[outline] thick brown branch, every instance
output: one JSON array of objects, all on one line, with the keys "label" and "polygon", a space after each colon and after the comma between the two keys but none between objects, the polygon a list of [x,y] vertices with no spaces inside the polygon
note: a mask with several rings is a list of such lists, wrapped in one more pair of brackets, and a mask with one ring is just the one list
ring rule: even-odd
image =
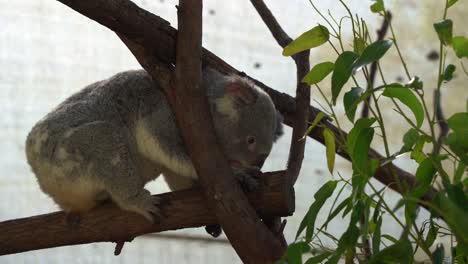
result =
[{"label": "thick brown branch", "polygon": [[[175,43],[176,30],[170,26],[168,22],[138,7],[127,0],[96,0],[92,1],[74,0],[58,0],[86,16],[117,32],[134,37],[134,41],[141,45],[151,47],[151,53],[162,62],[175,63]],[[287,125],[292,126],[296,110],[296,102],[292,97],[284,93],[281,93],[267,86],[259,81],[249,77],[254,82],[268,93],[274,102],[276,107],[283,115]],[[390,163],[390,164],[378,169],[376,173],[375,178],[395,191],[402,193],[398,188],[394,180],[394,172],[399,178],[399,180],[409,187],[416,186],[416,181],[413,175],[397,167]],[[203,49],[203,63],[224,73],[240,73],[240,72],[206,49]],[[324,145],[323,128],[317,127],[308,135]],[[350,161],[350,157],[343,151],[344,147],[343,142],[338,142],[337,149],[337,154]],[[308,121],[312,122],[320,111],[314,107],[309,107],[309,114]],[[340,138],[339,129],[326,121],[322,123],[335,133],[335,138]],[[432,200],[436,191],[432,189],[422,197],[424,201]],[[379,159],[384,158],[374,150],[369,151],[369,157]],[[99,9],[92,9],[98,4]],[[346,135],[344,131],[341,132]]]},{"label": "thick brown branch", "polygon": [[[157,195],[163,199],[162,212],[163,216],[159,223],[152,224],[139,215],[121,210],[110,203],[97,208],[90,212],[81,216],[77,222],[67,221],[67,216],[64,212],[60,212],[0,222],[0,255],[10,254],[46,248],[97,242],[117,242],[128,241],[137,236],[149,233],[208,225],[217,223],[217,219],[213,211],[206,204],[202,189],[193,189]],[[294,191],[287,187],[284,171],[263,174],[261,188],[256,192],[248,194],[249,200],[256,209],[259,215],[264,216],[276,215],[281,216],[287,216],[292,214],[294,210]]]},{"label": "thick brown branch", "polygon": [[189,153],[196,169],[203,187],[206,199],[209,205],[213,209],[229,240],[244,263],[272,263],[281,256],[282,252],[279,243],[272,234],[260,220],[255,211],[251,206],[236,181],[221,148],[218,144],[207,101],[206,94],[201,88],[201,60],[202,48],[201,44],[202,28],[202,0],[179,0],[178,17],[178,32],[176,50],[175,86],[164,89],[169,97]]}]

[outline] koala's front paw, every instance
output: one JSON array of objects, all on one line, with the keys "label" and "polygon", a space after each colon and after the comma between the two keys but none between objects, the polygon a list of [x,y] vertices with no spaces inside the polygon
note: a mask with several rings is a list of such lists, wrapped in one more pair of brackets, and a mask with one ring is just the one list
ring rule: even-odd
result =
[{"label": "koala's front paw", "polygon": [[161,198],[152,196],[147,190],[143,189],[143,191],[136,196],[126,200],[123,202],[118,203],[122,209],[135,212],[143,216],[147,219],[152,222],[158,222],[161,217],[161,212],[159,206],[161,202]]},{"label": "koala's front paw", "polygon": [[237,179],[240,183],[244,191],[251,192],[257,190],[260,186],[260,181],[259,176],[260,178],[261,173],[260,169],[256,167],[253,167],[249,168],[243,168],[241,169],[237,168],[233,168],[234,173]]}]

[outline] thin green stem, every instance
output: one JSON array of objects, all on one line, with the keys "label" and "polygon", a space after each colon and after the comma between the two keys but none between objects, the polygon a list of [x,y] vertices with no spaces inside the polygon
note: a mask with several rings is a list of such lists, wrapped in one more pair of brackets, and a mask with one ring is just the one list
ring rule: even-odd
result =
[{"label": "thin green stem", "polygon": [[312,0],[309,0],[310,3],[315,11],[321,16],[324,21],[328,24],[335,34],[335,35],[339,35],[339,33],[338,33],[330,22],[320,11],[314,4]]}]

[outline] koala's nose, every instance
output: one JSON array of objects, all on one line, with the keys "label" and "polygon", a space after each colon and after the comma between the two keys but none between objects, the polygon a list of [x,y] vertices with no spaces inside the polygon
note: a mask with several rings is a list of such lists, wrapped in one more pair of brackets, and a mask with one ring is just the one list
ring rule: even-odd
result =
[{"label": "koala's nose", "polygon": [[254,166],[259,167],[257,168],[262,168],[263,165],[268,155],[269,154],[261,154],[257,155],[257,158],[255,162],[254,161]]}]

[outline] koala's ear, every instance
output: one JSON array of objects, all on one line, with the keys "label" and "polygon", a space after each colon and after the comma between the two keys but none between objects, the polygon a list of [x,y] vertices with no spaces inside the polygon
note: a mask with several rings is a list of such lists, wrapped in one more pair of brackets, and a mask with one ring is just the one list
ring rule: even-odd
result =
[{"label": "koala's ear", "polygon": [[254,89],[254,88],[249,85],[243,83],[238,81],[233,81],[225,86],[224,92],[225,96],[226,96],[231,99],[235,106],[250,105],[255,103],[257,99],[257,94]]},{"label": "koala's ear", "polygon": [[277,110],[276,111],[276,127],[275,127],[273,140],[276,141],[279,137],[283,135],[284,131],[283,130],[283,121],[284,119],[281,113]]}]

